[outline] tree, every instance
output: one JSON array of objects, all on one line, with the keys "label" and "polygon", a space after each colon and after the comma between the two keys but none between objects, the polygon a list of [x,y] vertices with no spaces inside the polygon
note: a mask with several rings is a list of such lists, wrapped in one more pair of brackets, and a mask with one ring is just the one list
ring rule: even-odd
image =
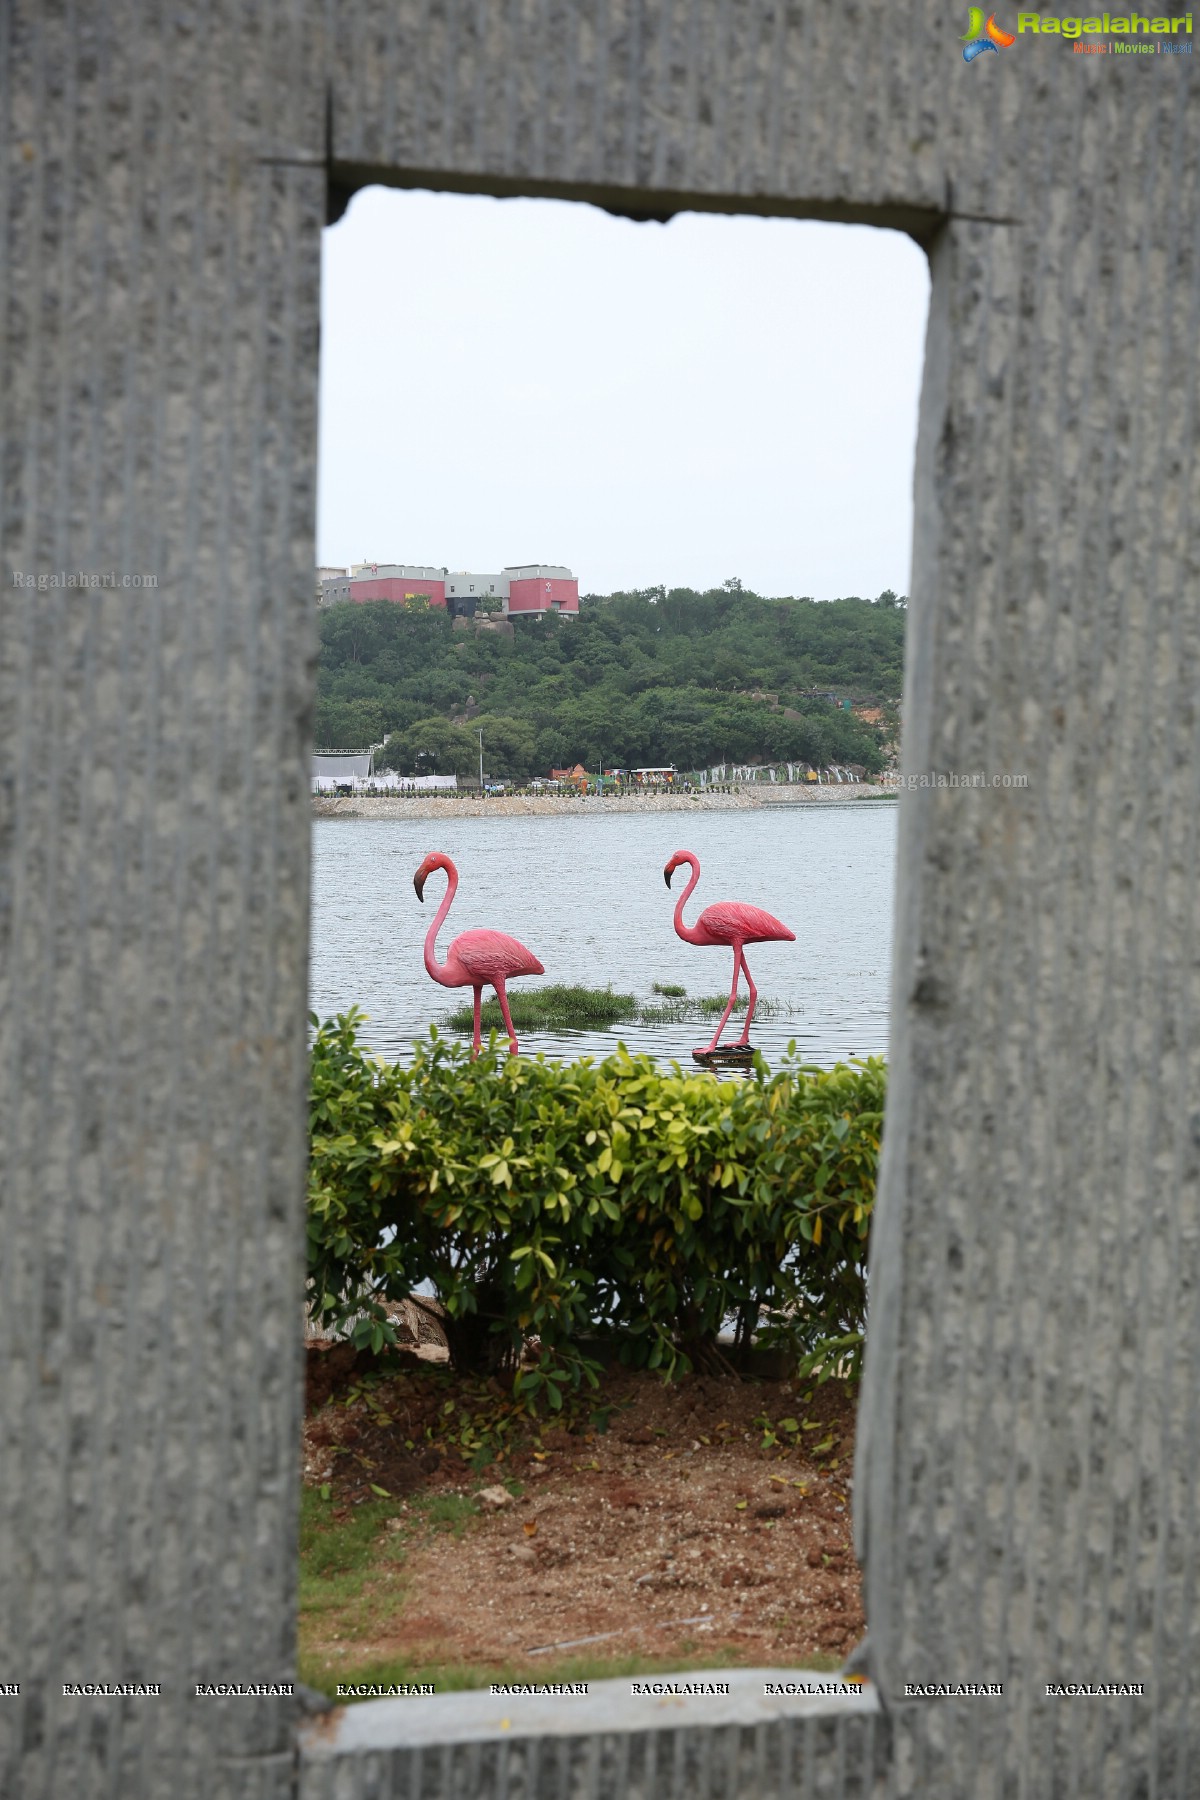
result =
[{"label": "tree", "polygon": [[[875,601],[851,597],[816,604],[810,597],[766,599],[732,579],[704,593],[688,588],[654,589],[590,598],[577,619],[523,621],[513,636],[454,630],[441,608],[379,602],[322,609],[317,740],[332,747],[357,748],[392,732],[384,766],[469,776],[479,770],[478,728],[484,731],[487,769],[513,781],[579,761],[588,767],[669,763],[691,769],[728,759],[835,761],[877,766],[882,734],[824,700],[827,695],[888,705],[903,690],[904,599],[888,589]],[[475,729],[450,724],[469,705]]]},{"label": "tree", "polygon": [[377,760],[379,766],[397,769],[400,773],[413,775],[452,774],[462,778],[477,774],[479,753],[478,737],[468,727],[456,726],[440,716],[421,720],[404,731],[393,734]]},{"label": "tree", "polygon": [[528,721],[483,713],[478,719],[478,728],[482,729],[484,766],[487,773],[496,778],[524,782],[537,770],[534,729]]},{"label": "tree", "polygon": [[380,741],[384,733],[384,708],[379,704],[360,699],[348,702],[324,700],[317,703],[315,723],[315,742],[319,748],[342,749],[366,748]]}]

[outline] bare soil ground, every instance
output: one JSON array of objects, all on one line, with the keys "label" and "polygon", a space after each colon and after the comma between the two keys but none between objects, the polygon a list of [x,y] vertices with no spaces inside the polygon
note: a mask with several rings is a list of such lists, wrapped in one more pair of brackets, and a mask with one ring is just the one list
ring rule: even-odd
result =
[{"label": "bare soil ground", "polygon": [[[302,1626],[306,1666],[339,1679],[352,1667],[459,1665],[492,1679],[498,1666],[551,1679],[551,1666],[581,1656],[834,1667],[864,1631],[858,1570],[849,1539],[854,1406],[843,1386],[690,1376],[668,1387],[654,1374],[612,1371],[564,1423],[529,1422],[512,1413],[503,1385],[467,1380],[409,1351],[378,1363],[343,1346],[310,1345],[304,1477],[328,1505],[329,1530],[378,1518],[367,1575],[357,1602],[318,1609]],[[430,1529],[430,1507],[454,1514],[455,1531]]]}]

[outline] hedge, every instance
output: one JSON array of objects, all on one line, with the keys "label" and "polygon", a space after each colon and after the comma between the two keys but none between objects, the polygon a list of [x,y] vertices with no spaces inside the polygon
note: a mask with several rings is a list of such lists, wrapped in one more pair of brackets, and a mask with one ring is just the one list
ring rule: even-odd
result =
[{"label": "hedge", "polygon": [[[560,1406],[563,1387],[595,1378],[591,1351],[598,1337],[618,1345],[625,1361],[671,1373],[721,1364],[717,1333],[731,1319],[739,1342],[786,1343],[810,1366],[858,1371],[866,1309],[865,1257],[882,1122],[886,1067],[876,1058],[821,1071],[789,1058],[775,1074],[758,1058],[748,1078],[724,1081],[659,1065],[623,1050],[601,1062],[512,1058],[495,1040],[476,1060],[433,1030],[406,1068],[374,1058],[358,1041],[362,1016],[353,1011],[315,1026],[311,1071],[308,1300],[316,1319],[336,1331],[357,1313],[354,1341],[380,1348],[392,1335],[381,1305],[429,1283],[444,1309],[451,1361],[463,1369],[513,1373],[524,1397]],[[518,1366],[531,1338],[541,1344],[536,1366]]]}]

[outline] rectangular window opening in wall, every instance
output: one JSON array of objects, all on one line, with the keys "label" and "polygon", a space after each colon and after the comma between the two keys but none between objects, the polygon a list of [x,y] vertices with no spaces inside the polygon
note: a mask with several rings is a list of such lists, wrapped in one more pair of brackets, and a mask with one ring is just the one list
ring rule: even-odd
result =
[{"label": "rectangular window opening in wall", "polygon": [[[830,1669],[865,1629],[850,1536],[854,1364],[867,1301],[861,1255],[847,1291],[825,1299],[834,1374],[818,1388],[792,1379],[810,1343],[791,1328],[785,1275],[772,1303],[695,1300],[690,1324],[648,1305],[643,1274],[662,1250],[649,1227],[635,1271],[600,1246],[636,1175],[664,1193],[666,1158],[672,1063],[707,1080],[747,1074],[746,1037],[772,1070],[858,1061],[848,1142],[878,1100],[887,1048],[892,895],[916,413],[928,295],[926,256],[904,235],[863,227],[693,214],[641,225],[582,204],[364,189],[325,236],[323,282],[316,741],[311,1006],[320,1020],[360,1007],[359,1049],[385,1058],[406,1118],[441,1121],[389,1168],[353,1221],[353,1267],[388,1273],[382,1317],[306,1318],[310,1380],[300,1667],[324,1690],[367,1681],[391,1642],[413,1645],[406,1680],[453,1661],[483,1685],[502,1667],[526,1684],[594,1678],[651,1652],[659,1668],[738,1658],[746,1570],[764,1573],[771,1664]],[[519,1074],[542,1052],[547,1114],[510,1114],[509,1031],[489,987],[475,1063],[469,929],[504,933]],[[698,928],[705,907],[760,908],[744,948],[755,1004],[717,914]],[[816,1488],[834,1495],[812,1544],[789,1527]],[[330,1324],[366,1345],[349,1377],[321,1335]],[[643,1367],[653,1345],[696,1366],[673,1386]],[[825,1599],[799,1610],[784,1598],[809,1584],[815,1554]],[[595,1121],[597,1068],[624,1099]],[[356,1558],[365,1580],[329,1586],[339,1558]],[[646,1059],[635,1101],[617,1053]]]}]

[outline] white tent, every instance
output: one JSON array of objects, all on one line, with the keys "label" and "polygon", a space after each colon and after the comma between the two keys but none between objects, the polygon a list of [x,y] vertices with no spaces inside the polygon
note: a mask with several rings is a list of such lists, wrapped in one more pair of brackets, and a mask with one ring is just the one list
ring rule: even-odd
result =
[{"label": "white tent", "polygon": [[313,754],[311,772],[314,783],[348,783],[368,777],[371,772],[372,755],[369,750],[360,753],[346,754]]}]

